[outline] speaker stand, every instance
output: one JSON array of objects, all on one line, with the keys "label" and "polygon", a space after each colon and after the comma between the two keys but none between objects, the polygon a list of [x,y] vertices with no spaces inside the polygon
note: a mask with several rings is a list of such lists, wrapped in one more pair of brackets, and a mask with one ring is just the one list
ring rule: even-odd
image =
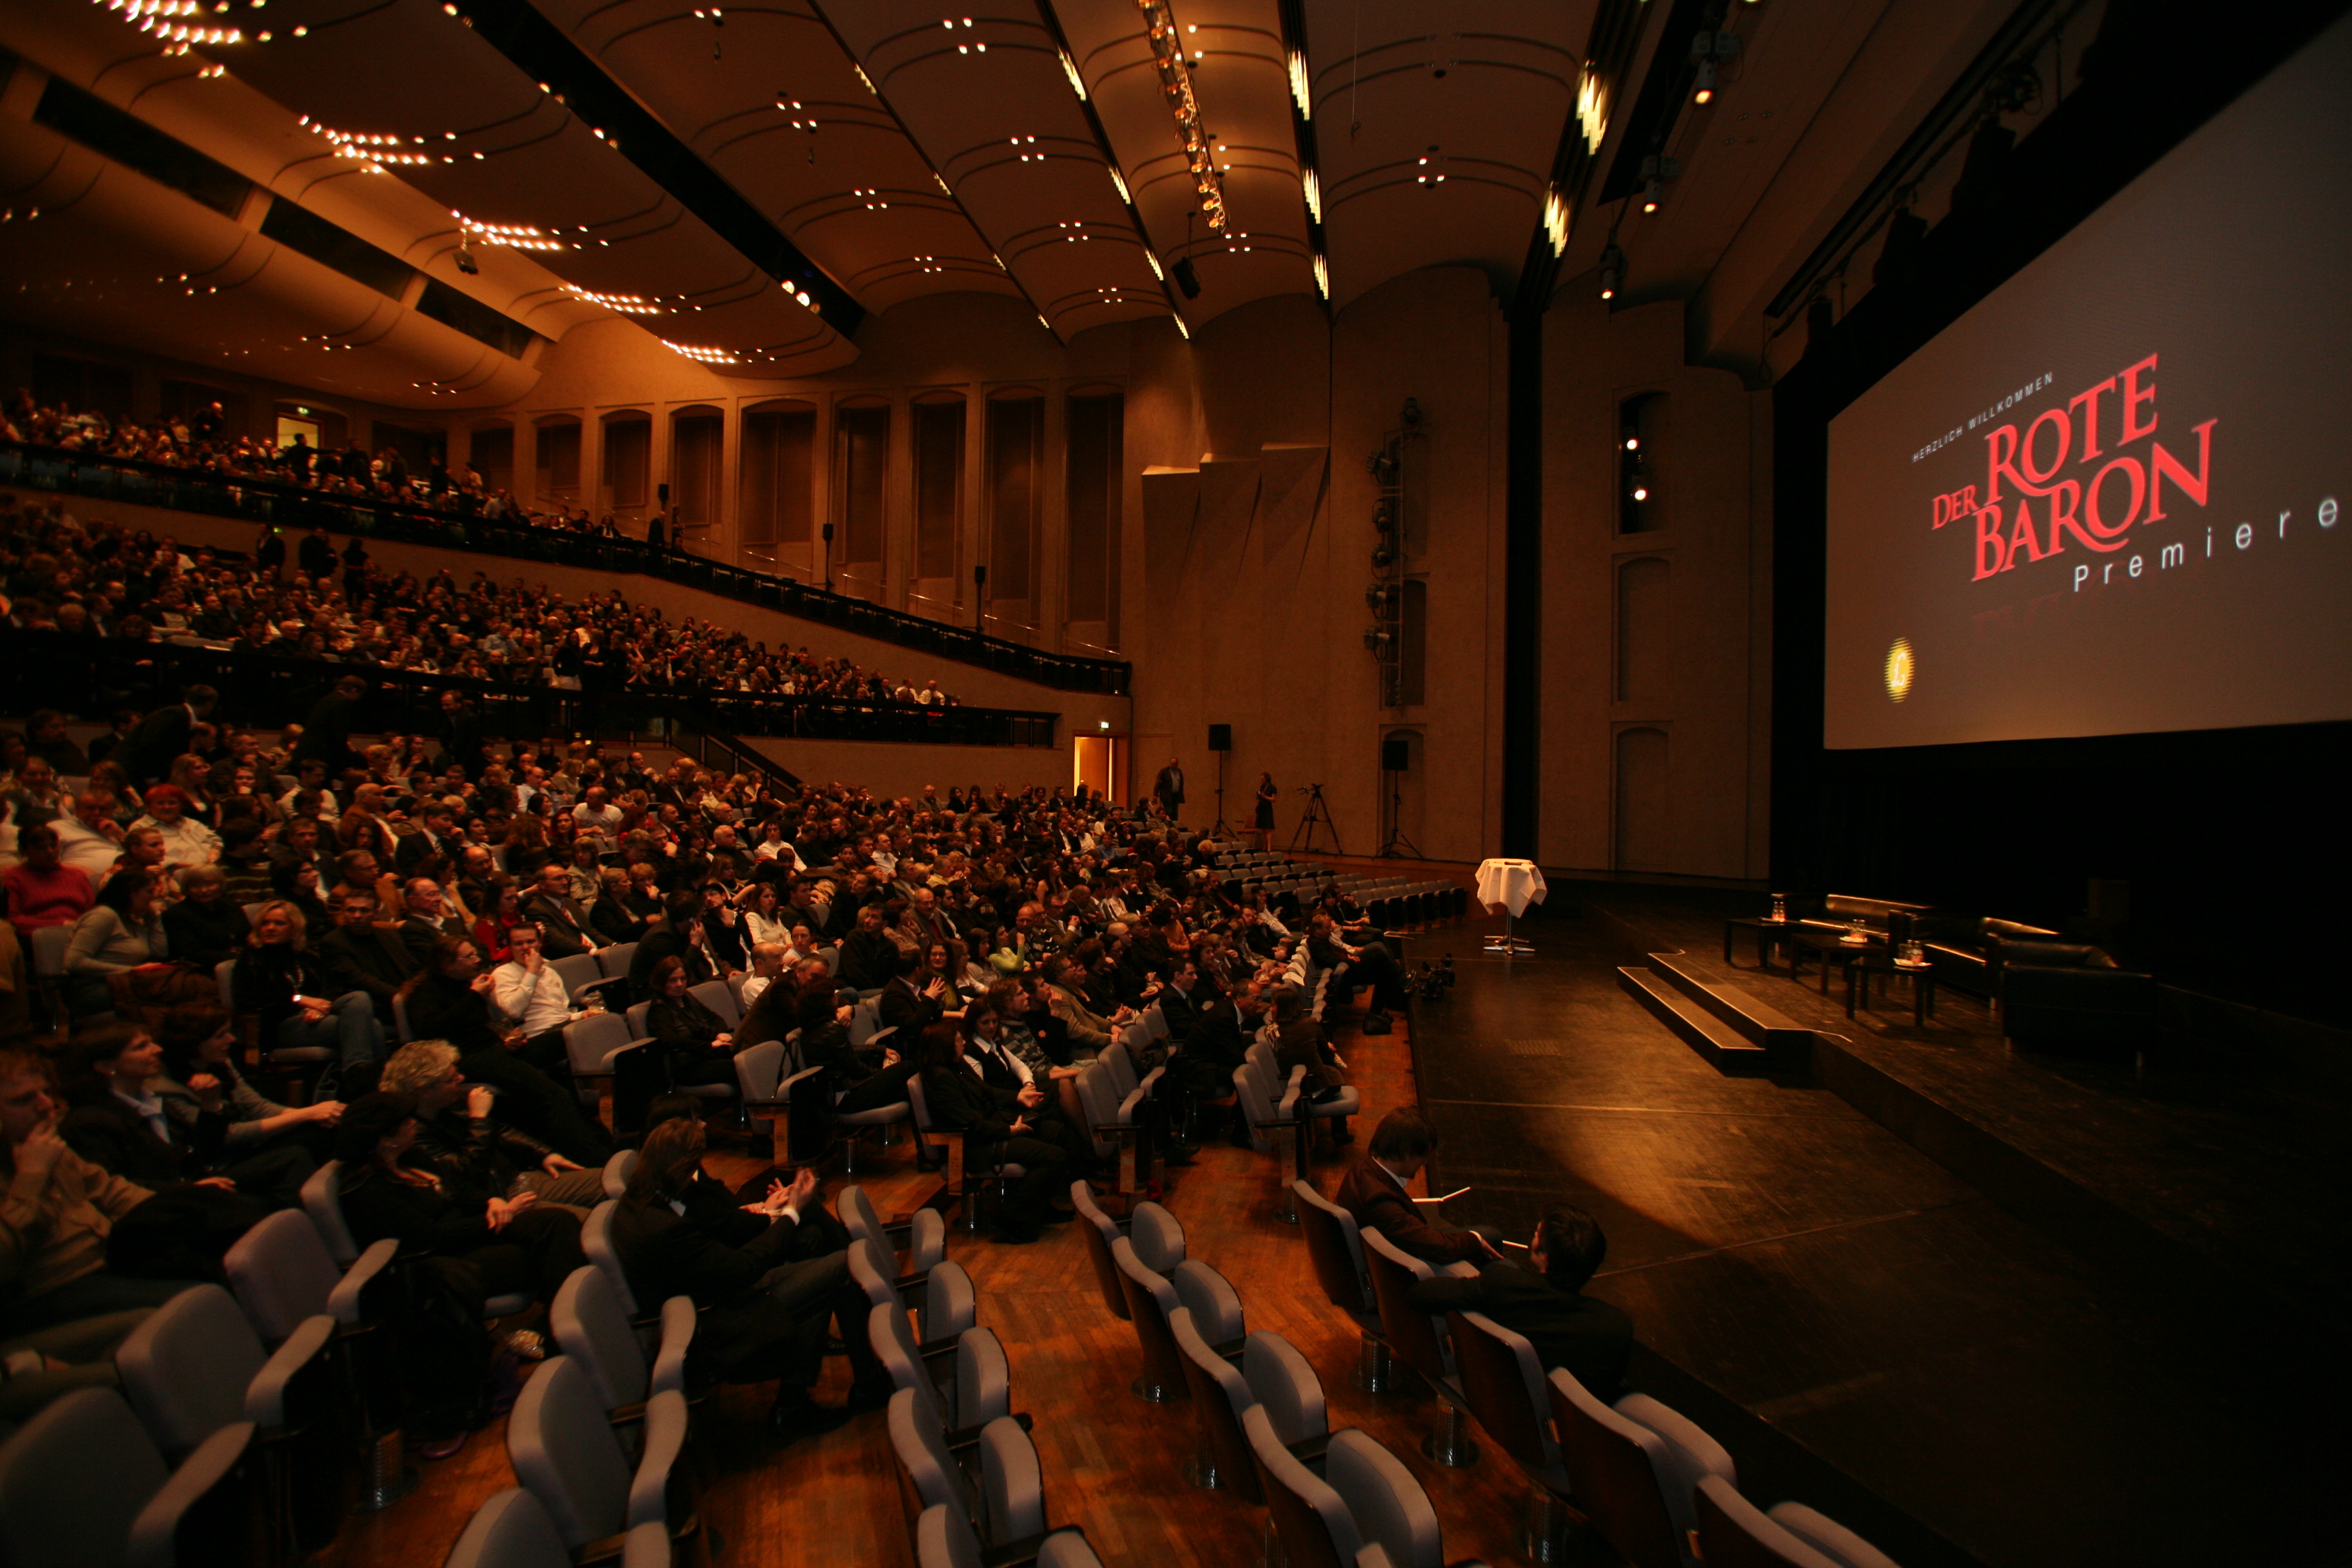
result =
[{"label": "speaker stand", "polygon": [[1215,752],[1216,762],[1216,776],[1215,794],[1217,804],[1215,821],[1209,837],[1222,843],[1233,831],[1223,816],[1223,798],[1225,792],[1224,778],[1226,752]]},{"label": "speaker stand", "polygon": [[1401,773],[1393,770],[1386,770],[1390,782],[1390,830],[1386,840],[1376,855],[1381,858],[1408,858],[1422,860],[1426,858],[1403,831],[1401,825]]}]

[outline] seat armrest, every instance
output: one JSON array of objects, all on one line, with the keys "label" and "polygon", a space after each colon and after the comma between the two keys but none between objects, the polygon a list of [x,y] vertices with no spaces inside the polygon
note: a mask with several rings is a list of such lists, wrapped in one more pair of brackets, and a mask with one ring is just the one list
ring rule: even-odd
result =
[{"label": "seat armrest", "polygon": [[170,1568],[176,1560],[176,1537],[180,1525],[208,1494],[231,1478],[257,1438],[253,1422],[239,1422],[223,1427],[203,1442],[170,1476],[161,1489],[139,1510],[130,1525],[121,1562],[129,1568]]},{"label": "seat armrest", "polygon": [[396,1239],[386,1237],[368,1246],[330,1294],[327,1311],[339,1324],[354,1324],[361,1321],[360,1298],[364,1289],[392,1265],[399,1250]]},{"label": "seat armrest", "polygon": [[[985,1426],[984,1423],[963,1428],[950,1429],[946,1435],[946,1442],[950,1450],[961,1451],[975,1447]],[[1012,1413],[1011,1418],[1025,1432],[1032,1431],[1034,1419],[1029,1413]]]},{"label": "seat armrest", "polygon": [[337,1326],[334,1317],[323,1314],[306,1319],[271,1356],[247,1386],[244,1406],[246,1419],[274,1434],[283,1427],[286,1418],[286,1395],[294,1380],[325,1352],[334,1337]]},{"label": "seat armrest", "polygon": [[643,1436],[629,1491],[627,1520],[630,1528],[667,1519],[670,1478],[683,1447],[689,1422],[684,1394],[673,1391],[653,1395],[645,1405]]},{"label": "seat armrest", "polygon": [[1295,1458],[1312,1467],[1320,1465],[1328,1450],[1332,1436],[1327,1432],[1307,1437],[1285,1447]]},{"label": "seat armrest", "polygon": [[1040,1535],[1011,1542],[1000,1547],[983,1549],[981,1559],[982,1568],[1022,1568],[1036,1561],[1045,1542],[1056,1536],[1073,1534],[1084,1539],[1084,1531],[1077,1527],[1072,1526],[1049,1531]]}]

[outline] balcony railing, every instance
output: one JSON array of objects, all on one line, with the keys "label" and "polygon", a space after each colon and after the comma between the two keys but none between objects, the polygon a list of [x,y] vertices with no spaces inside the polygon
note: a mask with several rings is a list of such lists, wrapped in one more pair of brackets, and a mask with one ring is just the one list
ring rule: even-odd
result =
[{"label": "balcony railing", "polygon": [[1053,747],[1059,716],[1055,712],[841,700],[824,698],[627,688],[593,691],[505,683],[194,641],[141,642],[60,632],[0,631],[0,708],[16,713],[51,706],[90,719],[125,708],[145,711],[177,700],[188,684],[211,685],[222,694],[221,719],[269,730],[300,720],[340,677],[356,673],[372,684],[352,728],[364,732],[431,733],[440,727],[439,694],[455,689],[471,699],[487,734],[505,739],[674,735],[680,728],[732,736],[896,742],[957,745]]},{"label": "balcony railing", "polygon": [[0,483],[301,529],[322,527],[333,532],[661,578],[955,662],[982,668],[1064,691],[1117,696],[1129,694],[1130,666],[1122,661],[1056,655],[801,583],[630,539],[486,519],[289,485],[108,456],[0,442]]}]

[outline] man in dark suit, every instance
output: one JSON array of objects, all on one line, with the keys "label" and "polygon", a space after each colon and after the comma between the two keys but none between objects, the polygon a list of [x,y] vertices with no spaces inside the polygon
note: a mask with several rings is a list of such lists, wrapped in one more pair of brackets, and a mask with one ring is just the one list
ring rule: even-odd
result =
[{"label": "man in dark suit", "polygon": [[389,1026],[394,1020],[393,999],[399,987],[422,966],[394,931],[375,924],[376,904],[373,895],[358,891],[345,898],[336,909],[336,927],[319,941],[316,951],[338,995],[353,990],[368,994],[379,1019]]},{"label": "man in dark suit", "polygon": [[112,755],[142,786],[166,776],[173,762],[188,751],[195,724],[210,713],[217,701],[217,691],[202,684],[186,687],[181,701],[147,713]]},{"label": "man in dark suit", "polygon": [[425,861],[436,856],[454,858],[458,843],[453,813],[444,802],[435,801],[423,807],[421,830],[399,839],[394,853],[394,868],[403,875],[411,874]]},{"label": "man in dark suit", "polygon": [[[814,1170],[803,1168],[788,1187],[778,1182],[758,1209],[767,1223],[748,1241],[705,1226],[684,1195],[699,1173],[706,1135],[697,1121],[674,1117],[648,1132],[625,1196],[613,1215],[613,1244],[632,1289],[649,1300],[686,1295],[701,1310],[691,1352],[698,1373],[726,1383],[781,1381],[770,1424],[787,1438],[831,1430],[856,1410],[879,1408],[891,1386],[864,1331],[868,1304],[850,1276],[841,1250],[808,1257],[802,1215],[821,1214]],[[821,1406],[812,1396],[821,1371],[827,1317],[835,1319],[855,1374],[847,1407]]]},{"label": "man in dark suit", "polygon": [[481,721],[462,692],[452,689],[442,692],[440,702],[443,727],[441,749],[436,763],[444,769],[454,763],[463,768],[467,778],[478,782],[486,765]]},{"label": "man in dark suit", "polygon": [[541,868],[534,891],[522,906],[522,914],[541,926],[544,953],[551,961],[589,952],[596,944],[583,910],[569,893],[570,873],[562,863],[551,860]]},{"label": "man in dark suit", "polygon": [[1153,794],[1165,810],[1171,821],[1178,821],[1185,799],[1184,780],[1179,759],[1171,756],[1169,763],[1156,776],[1153,787]]},{"label": "man in dark suit", "polygon": [[331,778],[353,763],[349,737],[356,721],[359,702],[368,689],[367,683],[357,675],[347,675],[337,680],[328,695],[313,705],[305,721],[303,731],[292,756],[295,763],[314,756],[324,763]]},{"label": "man in dark suit", "polygon": [[1375,1129],[1367,1152],[1349,1167],[1333,1195],[1333,1202],[1354,1215],[1360,1227],[1376,1227],[1391,1245],[1412,1256],[1439,1267],[1457,1261],[1500,1261],[1501,1255],[1485,1233],[1430,1223],[1422,1216],[1423,1205],[1412,1199],[1408,1184],[1423,1171],[1439,1142],[1434,1128],[1416,1107],[1404,1107],[1387,1113]]},{"label": "man in dark suit", "polygon": [[1564,1203],[1548,1209],[1529,1242],[1525,1267],[1499,1259],[1484,1262],[1475,1279],[1443,1277],[1415,1283],[1407,1299],[1414,1310],[1430,1313],[1476,1311],[1529,1340],[1543,1368],[1567,1370],[1600,1402],[1612,1405],[1620,1395],[1633,1332],[1630,1318],[1617,1307],[1580,1293],[1605,1257],[1606,1238],[1592,1215]]},{"label": "man in dark suit", "polygon": [[468,938],[471,932],[465,921],[447,912],[440,886],[427,877],[410,878],[403,884],[404,913],[396,933],[418,968],[429,962],[436,943],[445,936]]}]

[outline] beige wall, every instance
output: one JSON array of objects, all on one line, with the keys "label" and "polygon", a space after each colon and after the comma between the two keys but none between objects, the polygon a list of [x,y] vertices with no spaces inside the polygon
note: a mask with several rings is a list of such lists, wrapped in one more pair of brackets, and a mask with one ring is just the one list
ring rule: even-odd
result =
[{"label": "beige wall", "polygon": [[772,738],[746,740],[804,781],[866,787],[882,797],[919,796],[925,785],[937,785],[942,798],[950,788],[978,784],[992,791],[1000,784],[1015,793],[1033,784],[1068,789],[1074,781],[1070,748],[1066,744],[1058,749],[950,746]]},{"label": "beige wall", "polygon": [[[1685,365],[1682,307],[1665,302],[1611,313],[1590,289],[1570,288],[1553,304],[1545,329],[1543,756],[1539,858],[1549,866],[1754,878],[1765,875],[1769,727],[1769,395],[1747,392],[1731,374]],[[1666,395],[1666,428],[1652,458],[1668,526],[1654,531],[1619,533],[1619,404],[1645,390]],[[1664,640],[1632,651],[1664,672],[1656,688],[1620,700],[1622,572],[1643,557],[1667,563],[1664,620],[1636,624],[1635,633],[1660,632]],[[1656,729],[1667,736],[1663,797],[1641,802],[1620,797],[1619,736],[1632,729]],[[1620,816],[1648,810],[1664,829],[1650,864],[1620,865]]]}]

